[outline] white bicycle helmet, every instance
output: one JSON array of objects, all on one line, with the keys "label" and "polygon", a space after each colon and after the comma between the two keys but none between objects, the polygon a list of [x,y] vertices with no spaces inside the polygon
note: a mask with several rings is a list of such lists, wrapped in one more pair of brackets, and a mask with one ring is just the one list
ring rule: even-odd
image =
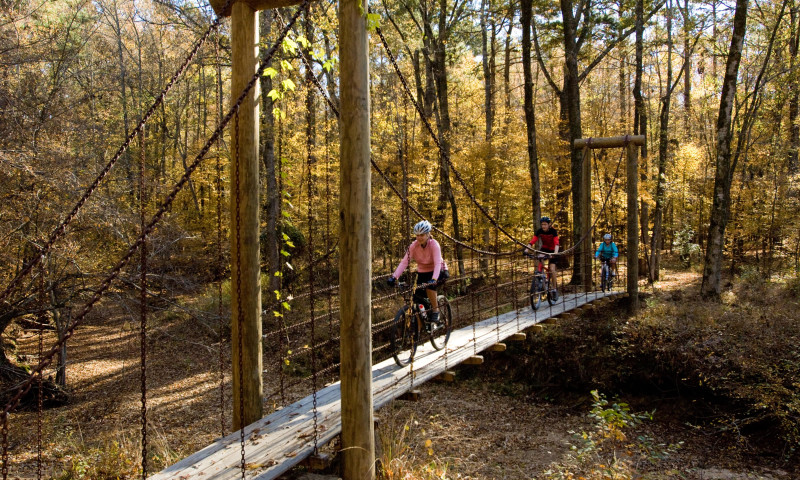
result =
[{"label": "white bicycle helmet", "polygon": [[603,237],[604,240],[610,240],[612,239],[612,235],[610,233],[606,233]]},{"label": "white bicycle helmet", "polygon": [[423,234],[430,233],[432,229],[432,226],[430,222],[426,220],[422,220],[415,225],[413,229],[413,235],[419,235]]}]

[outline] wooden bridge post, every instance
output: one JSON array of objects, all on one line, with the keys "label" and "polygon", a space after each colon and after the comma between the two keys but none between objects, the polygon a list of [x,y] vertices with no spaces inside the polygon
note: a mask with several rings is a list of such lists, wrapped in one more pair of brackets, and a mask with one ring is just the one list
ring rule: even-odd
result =
[{"label": "wooden bridge post", "polygon": [[629,311],[635,314],[638,310],[638,269],[639,243],[638,226],[639,222],[638,209],[638,157],[639,147],[636,143],[632,142],[627,145],[627,268],[627,289],[629,296]]},{"label": "wooden bridge post", "polygon": [[[233,387],[233,426],[237,429],[254,422],[262,417],[262,340],[259,241],[259,115],[260,91],[258,81],[240,106],[237,126],[235,118],[231,130],[232,159],[239,162],[238,195],[235,174],[236,164],[232,165],[230,190],[231,194],[231,248],[232,270],[232,315],[231,319]],[[237,1],[231,6],[232,90],[231,101],[235,101],[256,72],[257,66],[259,34],[258,12],[246,2]],[[239,323],[242,327],[241,370],[239,363]],[[242,412],[240,408],[240,396],[244,399]]]},{"label": "wooden bridge post", "polygon": [[635,313],[638,309],[638,263],[639,247],[638,224],[638,148],[646,142],[645,135],[623,136],[586,139],[575,139],[573,148],[613,148],[622,147],[626,148],[627,200],[627,288],[630,299],[629,308],[631,313]]},{"label": "wooden bridge post", "polygon": [[370,158],[370,104],[368,74],[368,46],[366,26],[367,1],[361,0],[340,0],[339,7],[340,92],[341,104],[340,129],[341,134],[340,157],[340,235],[341,255],[339,279],[340,283],[341,340],[340,357],[343,475],[343,480],[372,480],[375,475],[375,453],[372,392],[371,337],[371,181]]}]

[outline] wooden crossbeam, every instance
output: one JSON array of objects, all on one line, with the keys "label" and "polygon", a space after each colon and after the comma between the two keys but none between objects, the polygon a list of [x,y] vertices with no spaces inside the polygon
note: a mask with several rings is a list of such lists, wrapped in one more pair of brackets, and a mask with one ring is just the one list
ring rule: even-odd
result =
[{"label": "wooden crossbeam", "polygon": [[506,338],[508,339],[505,340],[512,341],[525,341],[527,337],[528,336],[524,333],[516,333]]},{"label": "wooden crossbeam", "polygon": [[496,343],[488,348],[487,350],[489,351],[496,352],[502,352],[506,350],[508,346],[504,343]]},{"label": "wooden crossbeam", "polygon": [[438,381],[447,382],[454,382],[456,374],[455,371],[450,370],[446,370],[434,378],[434,380]]},{"label": "wooden crossbeam", "polygon": [[465,359],[462,363],[466,365],[480,365],[484,363],[484,357],[480,355],[474,355]]}]

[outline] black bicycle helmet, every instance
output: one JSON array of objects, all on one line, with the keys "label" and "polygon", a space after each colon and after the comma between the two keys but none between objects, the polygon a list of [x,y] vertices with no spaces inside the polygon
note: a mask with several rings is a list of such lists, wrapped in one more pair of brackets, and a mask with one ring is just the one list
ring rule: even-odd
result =
[{"label": "black bicycle helmet", "polygon": [[552,224],[552,222],[551,218],[547,216],[544,216],[540,218],[540,223],[547,222],[548,224]]}]

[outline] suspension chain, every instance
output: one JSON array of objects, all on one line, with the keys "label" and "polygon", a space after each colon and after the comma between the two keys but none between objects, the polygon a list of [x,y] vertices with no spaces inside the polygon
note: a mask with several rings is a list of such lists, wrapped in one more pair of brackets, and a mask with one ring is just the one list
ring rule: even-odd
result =
[{"label": "suspension chain", "polygon": [[235,132],[234,185],[235,220],[236,260],[236,280],[235,285],[237,302],[237,326],[239,389],[239,405],[241,465],[242,480],[244,480],[246,473],[245,450],[244,382],[243,365],[243,311],[241,303],[241,258],[240,193],[240,158],[239,110],[238,105],[235,112],[235,119],[234,124]]},{"label": "suspension chain", "polygon": [[[41,480],[42,476],[42,432],[43,398],[43,371],[39,371],[38,376],[37,413],[37,479]],[[46,317],[46,307],[45,274],[46,272],[44,260],[39,262],[40,272],[39,286],[40,304],[41,312],[39,316],[38,347],[38,358],[42,359],[44,344],[44,324]]]},{"label": "suspension chain", "polygon": [[[222,296],[222,288],[224,268],[223,264],[224,260],[222,246],[222,168],[221,164],[222,146],[222,137],[217,138],[217,152],[215,165],[216,175],[215,181],[216,191],[216,207],[217,235],[216,240],[217,310],[218,342],[219,398],[220,438],[225,437],[225,395],[224,380],[225,376],[224,369],[224,330]],[[223,96],[222,92],[221,69],[219,54],[219,36],[215,43],[215,57],[217,65],[218,124],[221,122]]]},{"label": "suspension chain", "polygon": [[[141,257],[140,328],[140,342],[141,350],[140,354],[141,402],[142,466],[142,479],[146,480],[148,471],[147,464],[147,391],[146,369],[147,347],[147,240],[145,235],[142,243],[140,253]],[[141,129],[139,134],[140,152],[139,190],[141,207],[140,216],[141,229],[143,233],[146,226],[146,193],[145,189],[146,157],[145,130]]]}]

